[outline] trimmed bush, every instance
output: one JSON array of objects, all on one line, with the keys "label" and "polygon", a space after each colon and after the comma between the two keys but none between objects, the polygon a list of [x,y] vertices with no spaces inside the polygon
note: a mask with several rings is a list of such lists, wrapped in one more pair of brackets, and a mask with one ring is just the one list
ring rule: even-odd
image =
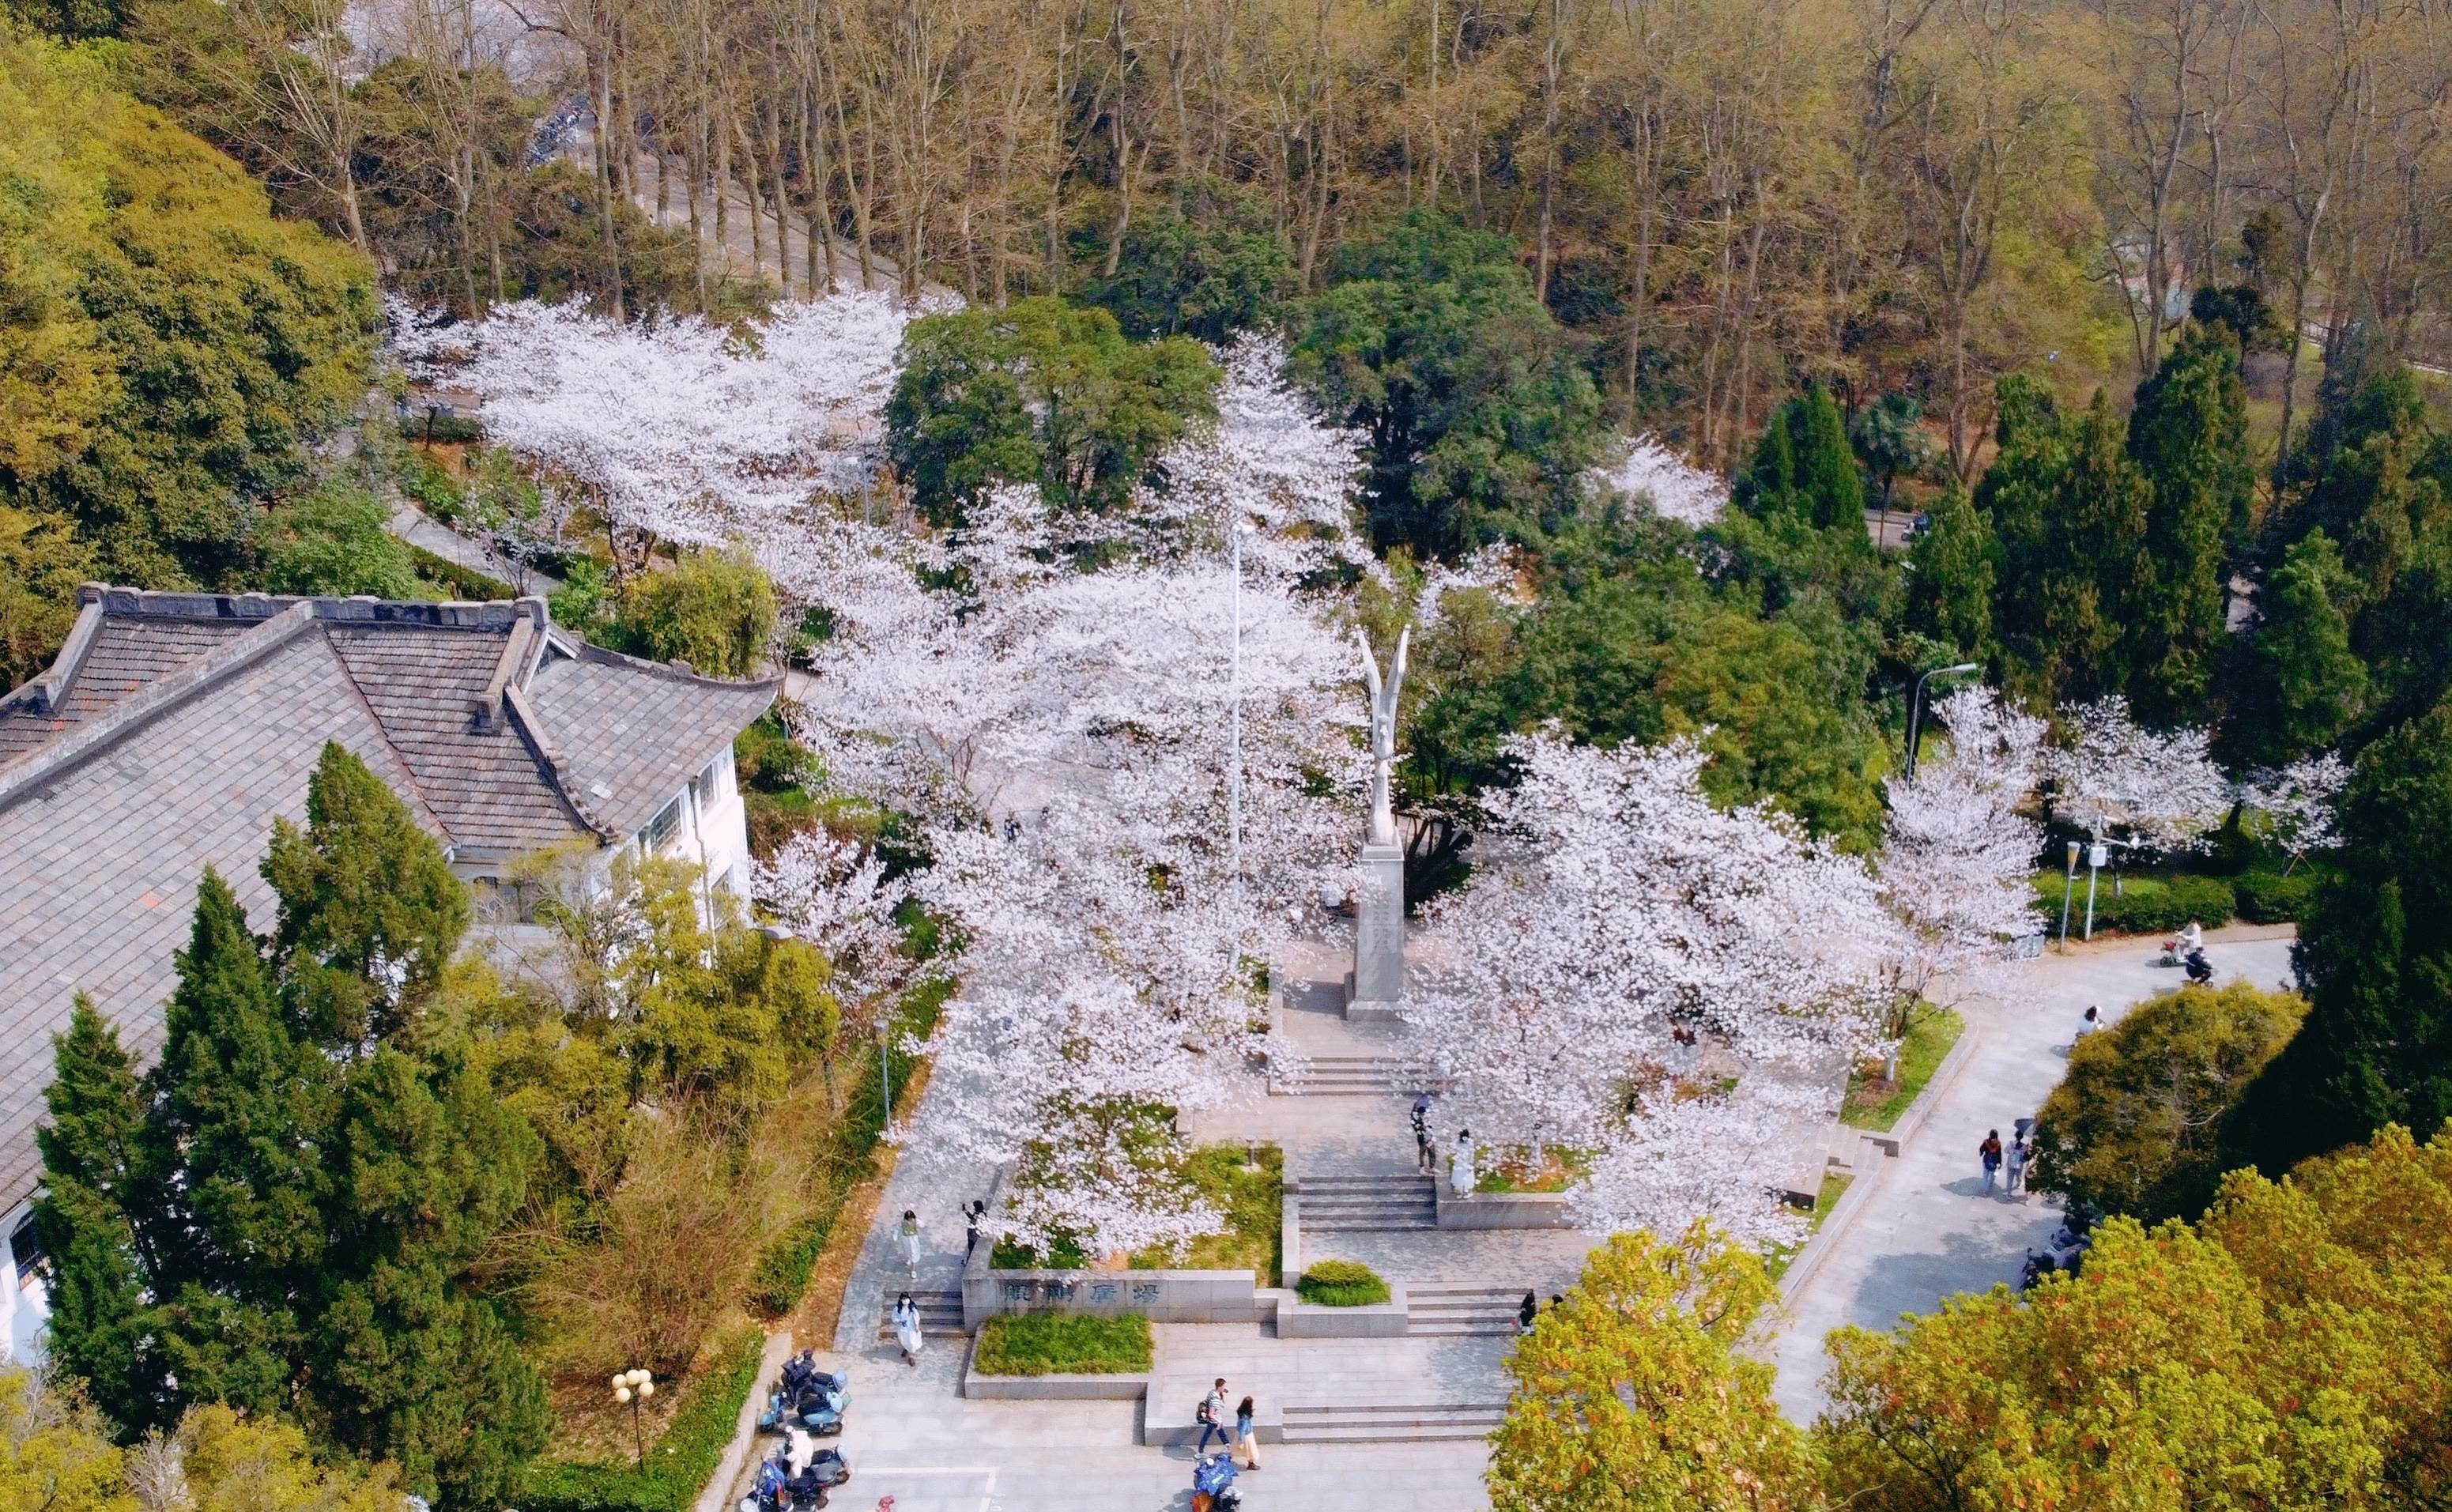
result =
[{"label": "trimmed bush", "polygon": [[1341,1260],[1324,1260],[1311,1266],[1298,1286],[1298,1294],[1304,1302],[1326,1306],[1361,1306],[1387,1303],[1392,1295],[1386,1282],[1374,1270],[1362,1263]]},{"label": "trimmed bush", "polygon": [[1153,1348],[1149,1319],[1143,1314],[1027,1313],[992,1317],[980,1329],[972,1365],[981,1375],[1038,1377],[1052,1374],[1137,1374],[1152,1369]]},{"label": "trimmed bush", "polygon": [[643,1463],[544,1461],[533,1465],[518,1503],[523,1512],[687,1512],[717,1469],[731,1440],[742,1407],[757,1381],[763,1343],[762,1332],[746,1327],[721,1346],[714,1364],[685,1384],[686,1397],[665,1432],[648,1448]]},{"label": "trimmed bush", "polygon": [[[2237,910],[2232,885],[2223,878],[2187,874],[2130,874],[2116,893],[2107,873],[2099,881],[2094,909],[2094,933],[2167,933],[2177,931],[2192,918],[2210,928],[2229,920]],[[2043,873],[2034,879],[2037,897],[2057,929],[2064,883],[2060,873]],[[2086,874],[2082,870],[2076,878],[2068,927],[2073,938],[2083,933],[2086,917]]]},{"label": "trimmed bush", "polygon": [[2304,866],[2286,875],[2272,872],[2253,871],[2240,875],[2234,883],[2239,917],[2259,924],[2294,922],[2304,917],[2313,903],[2314,894],[2326,874],[2316,867]]}]

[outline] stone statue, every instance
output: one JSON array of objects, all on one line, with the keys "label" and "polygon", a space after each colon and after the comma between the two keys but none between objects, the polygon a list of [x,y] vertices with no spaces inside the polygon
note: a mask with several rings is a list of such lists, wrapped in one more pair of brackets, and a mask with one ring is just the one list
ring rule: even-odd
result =
[{"label": "stone statue", "polygon": [[1385,680],[1366,639],[1356,637],[1371,710],[1369,733],[1373,766],[1368,824],[1358,866],[1355,969],[1347,983],[1345,1011],[1349,1019],[1381,1019],[1396,1017],[1396,1003],[1404,996],[1404,850],[1398,839],[1392,798],[1398,699],[1407,662],[1410,630],[1400,634]]},{"label": "stone statue", "polygon": [[1375,658],[1359,630],[1356,637],[1371,710],[1369,739],[1374,763],[1366,844],[1383,846],[1397,844],[1392,802],[1393,769],[1396,761],[1395,732],[1399,693],[1407,666],[1410,626],[1400,631],[1393,660],[1384,683]]}]

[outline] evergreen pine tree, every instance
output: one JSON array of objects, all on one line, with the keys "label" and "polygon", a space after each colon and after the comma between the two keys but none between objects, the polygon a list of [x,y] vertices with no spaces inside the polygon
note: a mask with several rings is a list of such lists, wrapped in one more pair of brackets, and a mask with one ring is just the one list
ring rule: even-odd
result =
[{"label": "evergreen pine tree", "polygon": [[150,1212],[161,1189],[162,1165],[146,1125],[147,1106],[132,1061],[111,1026],[82,992],[75,997],[69,1031],[53,1037],[55,1075],[45,1095],[49,1118],[35,1134],[45,1166],[44,1185],[33,1205],[37,1230],[52,1267],[49,1287],[49,1355],[60,1368],[86,1381],[93,1403],[131,1434],[163,1427],[176,1420],[175,1402],[157,1338],[164,1323],[147,1295],[159,1282],[154,1267],[141,1266],[136,1226],[129,1211]]},{"label": "evergreen pine tree", "polygon": [[286,988],[302,1031],[345,1046],[405,1030],[465,933],[469,914],[466,888],[451,873],[441,847],[399,799],[353,754],[327,741],[308,786],[306,829],[277,819],[263,873],[281,899],[275,949],[286,964]]},{"label": "evergreen pine tree", "polygon": [[2038,386],[2005,380],[2002,385],[2001,451],[1978,489],[1978,504],[1993,525],[2003,548],[1994,625],[2019,691],[2055,702],[2126,690],[2122,615],[2136,579],[2150,487],[2127,458],[2122,425],[2100,390],[2085,414],[2062,420]]},{"label": "evergreen pine tree", "polygon": [[2150,379],[2139,386],[2128,427],[2127,451],[2151,491],[2145,520],[2145,547],[2118,615],[2126,641],[2121,654],[2131,669],[2126,692],[2143,717],[2162,723],[2200,718],[2217,658],[2225,646],[2226,542],[2245,537],[2254,481],[2245,452],[2245,395],[2237,345],[2224,326],[2193,325]]},{"label": "evergreen pine tree", "polygon": [[2252,1164],[2277,1177],[2301,1159],[2364,1139],[2387,1121],[2413,1130],[2440,1130],[2452,1116],[2452,873],[2442,862],[2452,852],[2452,700],[2374,742],[2362,756],[2341,815],[2344,838],[2338,878],[2322,887],[2294,955],[2311,1008],[2300,1033],[2261,1075],[2224,1124],[2226,1165]]},{"label": "evergreen pine tree", "polygon": [[1864,478],[1838,407],[1827,390],[1817,383],[1809,387],[1802,402],[1795,443],[1796,488],[1809,502],[1813,522],[1824,529],[1845,528],[1864,536]]},{"label": "evergreen pine tree", "polygon": [[1790,398],[1774,410],[1759,439],[1750,463],[1741,480],[1740,493],[1754,515],[1761,518],[1796,509],[1797,471],[1794,439],[1799,425],[1799,401]]},{"label": "evergreen pine tree", "polygon": [[1975,509],[1964,490],[1952,484],[1930,508],[1928,526],[1911,546],[1907,592],[1908,625],[1956,648],[1962,657],[1988,661],[1993,655],[1992,603],[2000,548],[1988,522]]},{"label": "evergreen pine tree", "polygon": [[2252,743],[2264,760],[2280,765],[2337,741],[2364,713],[2370,688],[2366,666],[2351,650],[2348,622],[2334,597],[2347,580],[2339,553],[2328,534],[2319,527],[2290,548],[2264,591],[2263,621],[2247,644],[2247,669],[2240,698],[2245,721],[2256,728]]}]

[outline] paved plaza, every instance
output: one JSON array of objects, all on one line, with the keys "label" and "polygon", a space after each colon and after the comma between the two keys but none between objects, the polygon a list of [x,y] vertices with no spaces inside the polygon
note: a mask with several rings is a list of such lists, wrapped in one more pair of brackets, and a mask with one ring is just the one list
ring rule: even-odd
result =
[{"label": "paved plaza", "polygon": [[[963,1091],[950,1076],[929,1086],[857,1267],[827,1362],[853,1374],[853,1403],[840,1444],[857,1473],[832,1504],[865,1512],[890,1493],[897,1512],[1150,1512],[1189,1507],[1193,1404],[1215,1375],[1228,1376],[1230,1394],[1346,1418],[1310,1418],[1357,1441],[1264,1443],[1264,1467],[1246,1483],[1252,1505],[1277,1512],[1398,1506],[1428,1512],[1481,1508],[1486,1445],[1476,1437],[1382,1443],[1335,1423],[1368,1420],[1374,1404],[1439,1404],[1475,1423],[1505,1401],[1504,1336],[1279,1340],[1266,1325],[1157,1325],[1157,1358],[1150,1403],[968,1401],[959,1391],[966,1340],[934,1337],[916,1369],[876,1338],[880,1308],[897,1290],[953,1290],[964,1257],[960,1205],[986,1192],[991,1173],[961,1167],[927,1138],[932,1110]],[[2154,944],[2129,939],[2047,956],[1965,1005],[1975,1046],[1902,1152],[1859,1174],[1868,1187],[1768,1345],[1779,1365],[1779,1402],[1801,1422],[1819,1411],[1823,1334],[1846,1323],[1887,1328],[1905,1311],[1929,1311],[1947,1295],[2013,1281],[2025,1253],[2060,1222],[2048,1199],[1985,1197],[1973,1149],[1986,1131],[2034,1111],[2062,1073],[2073,1027],[2088,1002],[2115,1017],[2137,1000],[2180,985],[2180,972],[2153,965]],[[1274,1096],[1258,1070],[1240,1071],[1228,1099],[1185,1120],[1196,1141],[1259,1139],[1283,1148],[1290,1174],[1400,1175],[1415,1168],[1404,1093]],[[1592,1241],[1570,1230],[1306,1232],[1298,1259],[1359,1258],[1396,1283],[1473,1283],[1551,1294],[1572,1284]],[[1397,1026],[1345,1023],[1296,972],[1280,1031],[1303,1056],[1403,1058],[1405,1034]],[[2208,936],[2218,972],[2271,986],[2289,975],[2287,931],[2232,931]],[[906,1207],[921,1213],[926,1251],[914,1280],[896,1255],[892,1232]]]},{"label": "paved plaza", "polygon": [[[1980,1045],[1902,1151],[1859,1177],[1876,1184],[1845,1227],[1825,1236],[1830,1247],[1792,1302],[1773,1350],[1779,1370],[1778,1400],[1792,1419],[1809,1422],[1823,1406],[1824,1335],[1845,1325],[1888,1329],[1904,1312],[1931,1312],[1945,1297],[2015,1283],[2029,1247],[2041,1247],[2062,1221],[2056,1198],[1986,1196],[1976,1149],[1989,1129],[2007,1136],[2016,1118],[2034,1114],[2063,1074],[2074,1031],[2086,1006],[2099,1005],[2112,1021],[2137,1002],[2182,985],[2183,972],[2155,964],[2160,950],[2154,941],[2123,938],[2047,956],[2004,979],[1997,992],[1961,1005]],[[2221,983],[2238,976],[2270,989],[2291,977],[2289,929],[2208,931],[2208,953]]]}]

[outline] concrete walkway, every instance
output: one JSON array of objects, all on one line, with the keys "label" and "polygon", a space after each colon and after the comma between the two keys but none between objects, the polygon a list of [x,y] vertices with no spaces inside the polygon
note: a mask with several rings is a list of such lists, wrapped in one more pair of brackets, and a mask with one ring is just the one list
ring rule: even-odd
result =
[{"label": "concrete walkway", "polygon": [[[2008,1132],[2016,1118],[2033,1115],[2063,1074],[2074,1031],[2086,1006],[2099,1005],[2112,1021],[2136,1003],[2183,984],[2181,972],[2157,966],[2158,943],[2126,938],[2079,947],[2068,955],[2048,954],[2003,983],[1998,993],[1961,1004],[1978,1047],[1897,1158],[1886,1158],[1858,1179],[1876,1183],[1845,1228],[1817,1238],[1832,1247],[1793,1300],[1774,1343],[1779,1404],[1797,1422],[1809,1421],[1822,1409],[1825,1334],[1846,1325],[1887,1330],[1905,1313],[1931,1313],[1946,1297],[2015,1283],[2028,1247],[2041,1246],[2062,1220],[2057,1198],[1986,1195],[1976,1149],[1989,1129]],[[2289,980],[2292,930],[2282,928],[2209,931],[2207,953],[2221,983],[2240,976],[2268,989]]]}]

